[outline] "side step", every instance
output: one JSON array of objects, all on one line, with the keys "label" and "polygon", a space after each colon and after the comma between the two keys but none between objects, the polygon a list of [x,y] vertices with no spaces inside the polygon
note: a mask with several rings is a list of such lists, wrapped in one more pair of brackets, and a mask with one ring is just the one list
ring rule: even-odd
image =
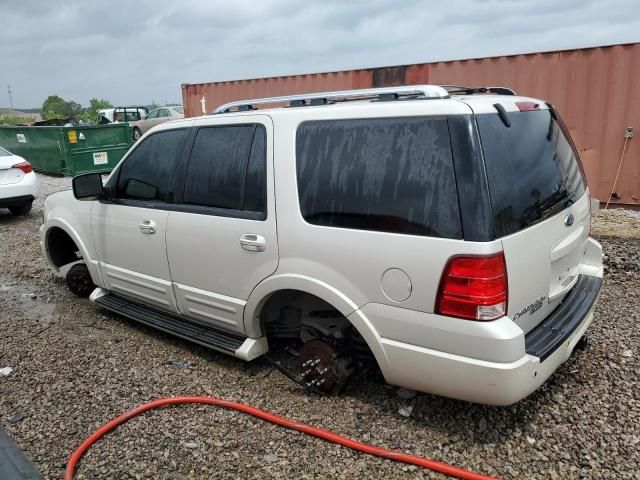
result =
[{"label": "side step", "polygon": [[121,296],[109,292],[98,287],[90,296],[90,300],[105,309],[171,334],[199,344],[237,357],[246,360],[252,360],[268,351],[266,337],[251,338],[238,334],[227,332],[203,325],[167,312],[135,302]]}]

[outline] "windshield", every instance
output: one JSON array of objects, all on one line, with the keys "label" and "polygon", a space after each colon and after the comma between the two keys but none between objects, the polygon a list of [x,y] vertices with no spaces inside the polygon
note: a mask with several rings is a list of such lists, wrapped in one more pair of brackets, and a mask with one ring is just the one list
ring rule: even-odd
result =
[{"label": "windshield", "polygon": [[556,214],[576,201],[585,191],[585,181],[578,157],[566,133],[547,109],[538,111],[509,113],[510,128],[505,125],[497,114],[480,114],[477,118],[484,154],[492,206],[494,213],[494,229],[497,237],[514,233]]},{"label": "windshield", "polygon": [[11,156],[12,154],[6,150],[1,147],[0,148],[0,157],[7,156]]}]

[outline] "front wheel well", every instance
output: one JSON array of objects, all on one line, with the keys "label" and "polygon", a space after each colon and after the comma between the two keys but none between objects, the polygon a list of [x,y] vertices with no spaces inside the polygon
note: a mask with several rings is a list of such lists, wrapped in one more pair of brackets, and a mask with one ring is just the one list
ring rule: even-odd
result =
[{"label": "front wheel well", "polygon": [[48,253],[53,264],[58,268],[78,260],[82,257],[81,256],[79,248],[68,233],[59,227],[54,227],[47,232],[46,244]]}]

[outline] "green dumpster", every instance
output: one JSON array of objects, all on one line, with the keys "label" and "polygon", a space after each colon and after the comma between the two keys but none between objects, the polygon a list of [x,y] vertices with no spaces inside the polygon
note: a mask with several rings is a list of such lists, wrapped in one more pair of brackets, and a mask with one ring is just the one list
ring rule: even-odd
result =
[{"label": "green dumpster", "polygon": [[91,172],[110,172],[133,144],[132,135],[128,124],[123,124],[67,126],[0,126],[0,145],[15,154],[21,156],[30,162],[35,170],[42,172],[69,175],[74,175]]}]

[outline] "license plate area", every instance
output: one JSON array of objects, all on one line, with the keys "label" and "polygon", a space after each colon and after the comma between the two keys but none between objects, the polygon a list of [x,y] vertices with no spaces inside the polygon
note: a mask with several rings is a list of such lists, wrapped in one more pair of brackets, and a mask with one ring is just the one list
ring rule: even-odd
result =
[{"label": "license plate area", "polygon": [[578,278],[584,240],[582,233],[582,228],[574,232],[568,237],[564,239],[552,250],[551,261],[551,272],[550,287],[548,297],[550,303],[564,294],[573,288]]}]

